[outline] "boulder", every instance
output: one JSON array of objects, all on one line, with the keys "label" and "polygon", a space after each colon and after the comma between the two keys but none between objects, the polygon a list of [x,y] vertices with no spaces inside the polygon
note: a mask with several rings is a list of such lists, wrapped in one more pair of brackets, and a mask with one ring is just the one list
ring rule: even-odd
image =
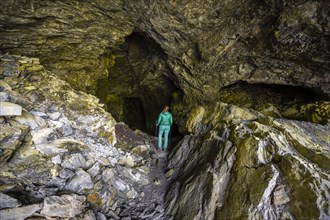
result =
[{"label": "boulder", "polygon": [[32,133],[32,139],[34,143],[38,145],[40,144],[44,144],[49,143],[47,142],[51,140],[55,137],[55,133],[54,129],[50,128],[46,128],[33,132]]},{"label": "boulder", "polygon": [[132,153],[133,153],[140,156],[147,156],[147,155],[150,150],[150,145],[139,145],[132,149]]},{"label": "boulder", "polygon": [[74,177],[69,181],[65,187],[66,190],[70,190],[70,191],[79,193],[80,192],[83,190],[88,189],[92,189],[94,185],[92,180],[89,174],[82,169],[80,168],[78,168]]},{"label": "boulder", "polygon": [[22,107],[19,105],[9,102],[2,102],[1,100],[0,105],[0,116],[18,116],[22,115]]},{"label": "boulder", "polygon": [[135,166],[135,162],[132,156],[128,156],[123,159],[119,160],[119,164],[124,166],[133,167]]},{"label": "boulder", "polygon": [[86,199],[84,196],[80,196],[75,194],[69,194],[71,195],[54,196],[46,197],[44,201],[44,205],[42,211],[41,209],[41,214],[46,216],[47,217],[56,217],[69,218],[73,218],[82,213],[86,205],[84,203]]},{"label": "boulder", "polygon": [[92,166],[91,161],[86,161],[85,157],[82,154],[78,153],[76,154],[72,154],[68,159],[64,160],[61,166],[64,168],[66,168],[70,169],[75,170],[79,168],[87,169],[91,167]]}]

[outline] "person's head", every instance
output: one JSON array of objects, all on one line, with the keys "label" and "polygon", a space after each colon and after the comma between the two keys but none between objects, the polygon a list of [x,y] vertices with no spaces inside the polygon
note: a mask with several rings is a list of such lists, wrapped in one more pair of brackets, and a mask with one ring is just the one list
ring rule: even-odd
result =
[{"label": "person's head", "polygon": [[164,112],[168,112],[169,110],[169,106],[167,105],[165,105],[163,109]]}]

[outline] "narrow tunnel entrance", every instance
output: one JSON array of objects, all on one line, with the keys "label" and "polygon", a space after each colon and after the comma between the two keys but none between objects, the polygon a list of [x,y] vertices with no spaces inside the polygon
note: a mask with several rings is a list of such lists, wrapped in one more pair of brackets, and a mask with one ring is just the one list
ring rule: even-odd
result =
[{"label": "narrow tunnel entrance", "polygon": [[[167,56],[158,44],[144,33],[140,32],[133,32],[118,49],[111,51],[111,56],[116,58],[114,62],[108,69],[108,78],[99,80],[96,94],[105,105],[106,110],[111,113],[117,122],[123,122],[129,126],[133,130],[137,129],[152,135],[155,135],[156,128],[155,123],[160,113],[165,105],[170,105],[172,97],[172,93],[178,90],[173,79],[173,73],[166,62]],[[175,123],[172,128],[172,137],[181,136]]]}]

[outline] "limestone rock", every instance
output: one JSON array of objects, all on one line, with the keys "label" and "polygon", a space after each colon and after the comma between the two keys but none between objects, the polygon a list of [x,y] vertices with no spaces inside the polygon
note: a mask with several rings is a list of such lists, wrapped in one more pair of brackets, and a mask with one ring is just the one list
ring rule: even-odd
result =
[{"label": "limestone rock", "polygon": [[[54,156],[65,153],[66,152],[78,149],[82,149],[86,146],[82,143],[73,139],[70,139],[64,138],[62,139],[58,139],[48,144],[40,144],[35,146],[35,148],[39,150],[42,153],[49,156]],[[39,132],[40,136],[34,136],[36,143],[41,143],[48,142],[48,138],[52,138],[52,135],[54,131],[51,129],[46,129],[48,130],[43,130]],[[71,169],[73,165],[68,161],[65,162]],[[75,159],[73,157],[72,162],[72,163],[76,163]],[[88,166],[90,166],[85,164],[84,163],[83,167]],[[51,136],[47,136],[48,133]],[[81,162],[76,162],[80,163],[81,166]]]},{"label": "limestone rock", "polygon": [[59,120],[60,116],[61,118],[61,113],[59,112],[54,112],[46,114],[50,117],[50,119],[55,121]]},{"label": "limestone rock", "polygon": [[0,124],[0,163],[5,162],[11,157],[14,152],[22,146],[23,141],[27,138],[28,134],[28,127],[20,124],[11,123],[11,126],[7,123],[3,124]]},{"label": "limestone rock", "polygon": [[32,115],[31,113],[24,111],[23,112],[21,116],[17,116],[16,115],[15,120],[20,123],[28,126],[33,130],[40,127],[41,128],[46,127],[46,123],[45,122],[41,117]]},{"label": "limestone rock", "polygon": [[[314,197],[323,204],[329,204],[327,197],[329,177],[326,171],[330,169],[329,164],[330,157],[329,127],[315,124],[284,119],[276,119],[261,115],[257,112],[221,103],[204,107],[205,113],[197,123],[192,123],[193,135],[186,136],[169,156],[168,169],[173,169],[170,186],[166,195],[166,216],[181,219],[209,219],[220,218],[238,219],[243,218],[256,219],[260,218],[265,219],[290,218],[294,216],[303,216],[309,218],[325,219],[329,217],[328,210],[318,205]],[[316,187],[311,190],[310,185]],[[307,179],[307,183],[301,181]]]},{"label": "limestone rock", "polygon": [[78,168],[76,172],[74,177],[69,181],[65,187],[65,189],[70,190],[70,191],[79,193],[80,192],[83,190],[88,189],[92,189],[94,185],[91,178],[89,174],[82,169],[80,168]]},{"label": "limestone rock", "polygon": [[15,208],[21,206],[21,203],[17,200],[5,194],[0,193],[0,209],[11,208]]},{"label": "limestone rock", "polygon": [[40,144],[44,144],[49,143],[47,142],[51,140],[55,137],[55,133],[54,129],[50,128],[44,128],[32,133],[32,138],[35,144],[39,145]]},{"label": "limestone rock", "polygon": [[87,171],[91,176],[93,178],[97,175],[99,174],[100,170],[100,165],[99,163],[95,163],[92,167],[87,170]]},{"label": "limestone rock", "polygon": [[59,155],[52,157],[52,162],[55,164],[61,164],[62,162],[61,156]]},{"label": "limestone rock", "polygon": [[121,165],[127,166],[129,167],[133,167],[135,166],[135,162],[133,158],[134,157],[129,156],[125,158],[120,160],[119,163]]},{"label": "limestone rock", "polygon": [[170,170],[166,172],[165,176],[166,178],[170,178],[172,175],[174,171],[175,170],[171,169]]},{"label": "limestone rock", "polygon": [[147,154],[149,151],[150,150],[150,146],[146,145],[140,145],[132,149],[132,153],[142,156]]},{"label": "limestone rock", "polygon": [[97,220],[95,215],[93,211],[92,210],[88,210],[86,211],[81,215],[79,216],[82,216],[81,219],[88,220]]},{"label": "limestone rock", "polygon": [[7,102],[9,101],[8,97],[9,98],[8,94],[4,92],[0,92],[0,102]]},{"label": "limestone rock", "polygon": [[97,214],[97,219],[103,220],[107,220],[106,216],[103,214],[99,212]]},{"label": "limestone rock", "polygon": [[102,178],[104,182],[107,182],[113,178],[115,174],[113,170],[114,169],[109,168],[104,170],[103,170],[102,174]]},{"label": "limestone rock", "polygon": [[12,116],[21,115],[22,113],[22,107],[16,104],[8,102],[5,102],[1,101],[0,104],[0,116]]},{"label": "limestone rock", "polygon": [[85,208],[85,204],[84,203],[86,199],[84,196],[80,196],[75,194],[69,194],[71,195],[53,196],[45,198],[43,208],[40,213],[48,217],[58,217],[69,218],[73,218],[82,213],[84,208]]},{"label": "limestone rock", "polygon": [[68,169],[62,169],[59,174],[59,177],[63,179],[67,179],[72,177],[76,174],[74,172]]},{"label": "limestone rock", "polygon": [[36,148],[37,149],[43,154],[50,156],[55,156],[60,154],[64,154],[64,153],[69,151],[67,149],[59,148],[51,144],[45,144],[43,145],[37,145]]},{"label": "limestone rock", "polygon": [[79,154],[72,154],[68,159],[64,160],[62,164],[61,165],[62,167],[67,168],[73,170],[77,170],[79,168],[87,169],[91,167],[91,166],[90,162],[87,162],[83,155],[78,153]]},{"label": "limestone rock", "polygon": [[38,204],[34,204],[36,205],[30,205],[17,208],[8,209],[0,210],[0,219],[5,220],[23,220],[29,217],[38,211],[41,210],[42,206]]}]

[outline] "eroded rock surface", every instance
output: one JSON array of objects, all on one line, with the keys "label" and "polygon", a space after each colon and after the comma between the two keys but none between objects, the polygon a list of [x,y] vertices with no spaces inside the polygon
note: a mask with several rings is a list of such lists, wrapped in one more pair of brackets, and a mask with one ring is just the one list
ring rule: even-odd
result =
[{"label": "eroded rock surface", "polygon": [[330,215],[329,207],[330,203],[329,191],[330,185],[330,131],[329,126],[324,126],[311,123],[280,119],[265,116],[258,112],[222,103],[218,103],[214,105],[197,107],[190,112],[186,125],[191,134],[185,137],[170,155],[168,169],[174,170],[166,197],[166,211],[168,219],[297,219],[301,218],[314,219],[328,219]]},{"label": "eroded rock surface", "polygon": [[[329,27],[328,15],[329,7],[326,1],[277,1],[273,0],[258,2],[251,0],[243,1],[207,1],[199,0],[163,1],[143,0],[134,1],[120,0],[110,2],[105,0],[77,2],[72,0],[66,1],[55,1],[31,2],[3,0],[1,4],[0,31],[0,44],[3,51],[38,57],[44,65],[79,89],[95,92],[97,79],[105,79],[113,71],[112,67],[118,62],[125,74],[128,66],[138,71],[137,65],[124,65],[125,57],[134,62],[132,54],[115,53],[133,32],[140,33],[159,47],[163,55],[160,62],[149,62],[149,64],[162,64],[163,66],[141,69],[150,71],[149,79],[156,77],[160,70],[168,76],[186,93],[192,94],[200,100],[214,100],[218,95],[219,89],[239,81],[254,83],[279,84],[318,88],[329,95],[329,39],[328,35]],[[144,54],[139,54],[140,61],[146,60]],[[136,78],[142,73],[137,73]],[[155,54],[154,59],[159,55]]]},{"label": "eroded rock surface", "polygon": [[[66,218],[87,219],[118,219],[133,216],[140,219],[154,219],[155,214],[161,218],[164,214],[164,210],[161,196],[165,190],[161,186],[154,184],[154,179],[163,176],[163,172],[152,172],[158,167],[152,162],[158,158],[153,147],[154,139],[141,131],[134,132],[121,122],[116,126],[124,129],[115,130],[116,123],[112,116],[104,110],[96,97],[75,90],[67,83],[59,79],[51,73],[44,70],[37,60],[18,56],[0,55],[0,91],[7,94],[7,102],[20,106],[23,110],[23,114],[19,116],[12,115],[0,116],[0,127],[0,218],[5,220],[12,219]],[[162,166],[166,163],[163,158]]]}]

